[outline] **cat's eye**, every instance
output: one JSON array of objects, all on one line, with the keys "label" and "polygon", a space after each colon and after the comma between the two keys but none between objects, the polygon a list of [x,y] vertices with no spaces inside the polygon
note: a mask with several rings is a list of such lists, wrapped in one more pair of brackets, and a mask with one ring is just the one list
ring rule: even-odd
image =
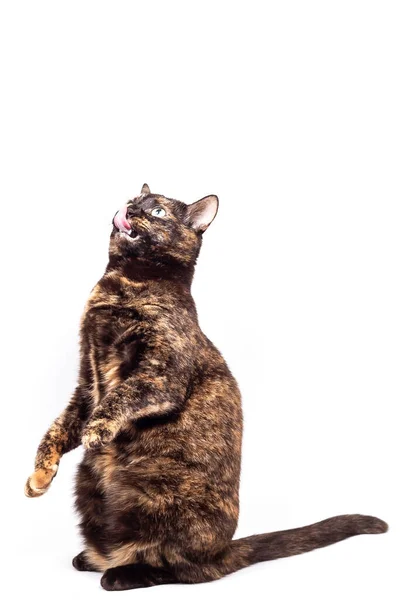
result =
[{"label": "cat's eye", "polygon": [[154,209],[153,209],[151,213],[152,216],[159,217],[164,217],[166,214],[165,210],[162,208],[158,207]]}]

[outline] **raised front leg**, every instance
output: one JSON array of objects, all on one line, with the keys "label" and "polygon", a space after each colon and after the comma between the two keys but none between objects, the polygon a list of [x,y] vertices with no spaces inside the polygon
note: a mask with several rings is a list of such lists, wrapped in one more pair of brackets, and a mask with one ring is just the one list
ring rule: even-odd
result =
[{"label": "raised front leg", "polygon": [[164,415],[181,409],[185,401],[191,373],[193,368],[188,361],[188,353],[179,350],[179,346],[154,335],[154,337],[146,340],[146,346],[142,354],[141,360],[130,376],[103,398],[93,412],[83,432],[82,443],[86,449],[97,448],[110,442],[130,420],[136,420],[143,417]]},{"label": "raised front leg", "polygon": [[69,404],[59,417],[55,420],[43,438],[38,448],[35,461],[35,471],[28,479],[25,486],[25,494],[29,497],[37,497],[43,495],[48,489],[54,476],[56,475],[61,456],[80,445],[83,428],[88,416],[89,399],[87,395],[81,386],[78,386]]}]

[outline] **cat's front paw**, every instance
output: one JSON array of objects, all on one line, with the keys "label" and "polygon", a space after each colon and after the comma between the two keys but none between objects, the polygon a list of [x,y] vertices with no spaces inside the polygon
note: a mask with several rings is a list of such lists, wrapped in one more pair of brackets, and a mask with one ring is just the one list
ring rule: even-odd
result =
[{"label": "cat's front paw", "polygon": [[83,432],[82,441],[84,448],[89,449],[94,449],[105,445],[114,439],[116,433],[116,429],[112,422],[105,419],[99,419],[91,422],[86,426]]},{"label": "cat's front paw", "polygon": [[51,469],[42,468],[35,471],[28,479],[25,485],[25,495],[30,498],[38,497],[44,494],[48,489],[57,471],[57,465],[53,465],[53,468]]}]

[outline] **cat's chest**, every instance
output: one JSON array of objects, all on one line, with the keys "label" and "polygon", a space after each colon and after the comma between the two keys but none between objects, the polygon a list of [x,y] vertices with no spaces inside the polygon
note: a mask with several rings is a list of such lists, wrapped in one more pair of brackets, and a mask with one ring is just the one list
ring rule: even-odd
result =
[{"label": "cat's chest", "polygon": [[131,373],[135,365],[138,350],[137,321],[131,311],[117,310],[110,308],[103,307],[101,308],[92,308],[87,311],[83,319],[82,328],[85,340],[85,346],[92,377],[93,400],[97,403],[101,398],[113,389]]},{"label": "cat's chest", "polygon": [[101,352],[105,352],[114,346],[120,346],[126,337],[126,332],[135,327],[136,319],[132,312],[128,311],[117,310],[113,308],[102,307],[100,308],[95,307],[88,309],[84,317],[83,326],[84,331]]}]

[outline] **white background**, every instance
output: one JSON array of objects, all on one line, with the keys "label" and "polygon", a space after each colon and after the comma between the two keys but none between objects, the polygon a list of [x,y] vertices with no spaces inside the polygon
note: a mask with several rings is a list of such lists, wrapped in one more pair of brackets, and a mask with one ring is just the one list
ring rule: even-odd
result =
[{"label": "white background", "polygon": [[73,476],[81,450],[65,457],[49,494],[33,501],[23,497],[23,484],[31,472],[37,444],[52,419],[60,413],[74,387],[78,361],[77,326],[87,295],[105,268],[111,217],[124,201],[137,194],[146,180],[154,191],[190,202],[212,192],[220,196],[220,214],[206,234],[193,289],[203,329],[223,352],[242,389],[245,419],[239,536],[303,525],[340,513],[358,512],[380,516],[392,526],[388,535],[355,538],[312,554],[255,566],[215,583],[196,586],[170,586],[126,593],[145,598],[218,598],[232,595],[274,599],[398,599],[399,502],[398,431],[400,308],[399,263],[400,18],[398,2],[370,1],[177,2],[173,1],[21,2],[10,0],[0,8],[1,120],[2,400],[2,593],[8,598],[100,597],[99,575],[74,572],[69,561],[81,548],[72,507]]}]

